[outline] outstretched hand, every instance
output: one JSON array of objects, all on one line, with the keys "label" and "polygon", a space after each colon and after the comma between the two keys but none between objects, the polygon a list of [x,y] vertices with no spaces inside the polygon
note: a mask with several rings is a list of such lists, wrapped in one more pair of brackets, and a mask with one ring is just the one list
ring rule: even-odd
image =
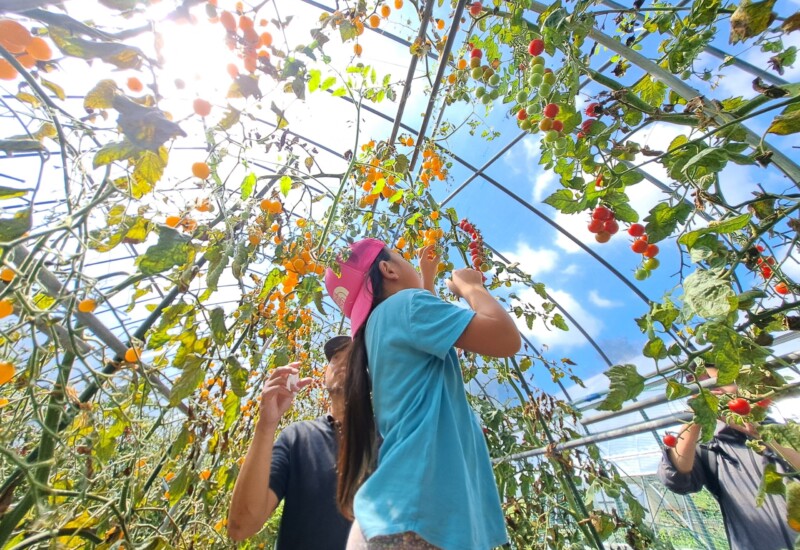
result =
[{"label": "outstretched hand", "polygon": [[301,362],[293,362],[286,366],[274,368],[263,387],[261,395],[261,421],[276,425],[290,407],[297,392],[311,384],[312,378],[297,378]]},{"label": "outstretched hand", "polygon": [[441,257],[437,251],[435,245],[428,245],[419,250],[419,265],[422,277],[423,287],[427,290],[435,294],[434,285],[435,278],[437,274]]}]

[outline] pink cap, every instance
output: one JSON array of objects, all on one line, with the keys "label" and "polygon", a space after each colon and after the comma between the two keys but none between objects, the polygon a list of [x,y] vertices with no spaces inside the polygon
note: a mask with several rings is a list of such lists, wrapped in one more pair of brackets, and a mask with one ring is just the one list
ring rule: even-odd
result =
[{"label": "pink cap", "polygon": [[341,276],[337,275],[332,269],[328,268],[325,274],[325,285],[328,293],[344,314],[351,322],[351,334],[355,335],[359,328],[365,323],[372,308],[373,294],[368,275],[369,269],[379,254],[386,246],[384,242],[373,238],[366,238],[350,245],[351,253],[346,262],[338,261],[340,268]]}]

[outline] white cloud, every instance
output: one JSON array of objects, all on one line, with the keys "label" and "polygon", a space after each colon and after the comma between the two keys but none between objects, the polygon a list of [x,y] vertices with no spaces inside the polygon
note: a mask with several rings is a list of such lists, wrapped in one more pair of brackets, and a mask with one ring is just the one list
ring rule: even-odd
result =
[{"label": "white cloud", "polygon": [[521,270],[533,277],[543,273],[551,271],[556,265],[560,255],[555,250],[543,248],[537,249],[532,248],[526,243],[522,242],[518,242],[516,250],[502,253],[512,263],[517,262]]},{"label": "white cloud", "polygon": [[[556,328],[548,327],[540,320],[536,318],[530,330],[524,319],[516,319],[517,326],[523,334],[531,339],[536,346],[546,346],[550,348],[570,349],[587,345],[587,341],[568,320],[564,319],[570,327],[570,331],[563,331]],[[602,330],[603,324],[600,320],[585,310],[578,300],[565,291],[550,289],[549,294],[559,305],[573,317],[592,338],[596,339]],[[527,288],[517,293],[520,299],[540,311],[540,307],[543,301],[532,289]]]},{"label": "white cloud", "polygon": [[591,290],[589,294],[589,300],[595,305],[601,308],[607,308],[618,307],[622,305],[622,303],[617,301],[607,299],[603,297],[595,290]]}]

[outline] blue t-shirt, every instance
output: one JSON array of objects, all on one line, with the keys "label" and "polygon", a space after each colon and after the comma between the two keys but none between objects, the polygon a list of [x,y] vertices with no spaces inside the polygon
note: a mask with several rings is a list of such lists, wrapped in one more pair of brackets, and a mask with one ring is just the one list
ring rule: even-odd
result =
[{"label": "blue t-shirt", "polygon": [[474,312],[443,301],[425,290],[407,289],[392,295],[372,312],[366,326],[366,343],[373,394],[373,405],[378,428],[383,439],[376,470],[356,493],[354,504],[355,515],[367,539],[377,536],[413,531],[432,544],[446,550],[485,550],[504,544],[507,540],[504,517],[486,443],[477,418],[468,404],[459,362],[453,346],[474,316]]}]

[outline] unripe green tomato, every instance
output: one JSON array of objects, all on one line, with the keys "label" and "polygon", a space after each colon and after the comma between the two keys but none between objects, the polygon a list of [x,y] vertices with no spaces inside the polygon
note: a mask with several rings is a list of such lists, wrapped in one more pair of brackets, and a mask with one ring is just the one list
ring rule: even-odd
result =
[{"label": "unripe green tomato", "polygon": [[495,73],[494,69],[488,66],[484,66],[482,67],[483,73],[483,78],[487,80],[491,78]]},{"label": "unripe green tomato", "polygon": [[490,102],[491,104],[492,99],[491,95],[487,93],[481,99],[482,103],[486,105],[488,105]]},{"label": "unripe green tomato", "polygon": [[488,95],[492,98],[490,99],[494,100],[499,98],[499,90],[495,88],[488,92]]},{"label": "unripe green tomato", "polygon": [[691,76],[691,72],[688,70],[681,72],[680,78],[683,80],[686,80],[690,78]]},{"label": "unripe green tomato", "polygon": [[539,93],[541,97],[545,98],[549,96],[551,94],[552,90],[552,86],[549,84],[543,82],[539,87]]},{"label": "unripe green tomato", "polygon": [[482,86],[480,86],[475,89],[475,94],[478,99],[482,98],[486,93],[486,89]]},{"label": "unripe green tomato", "polygon": [[656,258],[649,258],[643,262],[643,267],[646,269],[651,271],[657,269],[660,265],[660,261]]},{"label": "unripe green tomato", "polygon": [[492,86],[497,86],[500,82],[500,76],[497,74],[493,74],[489,79],[489,84]]},{"label": "unripe green tomato", "polygon": [[551,143],[555,142],[558,138],[560,133],[554,130],[550,130],[545,133],[545,134],[544,138],[543,138],[546,143]]},{"label": "unripe green tomato", "polygon": [[481,64],[481,58],[476,57],[472,57],[470,60],[470,68],[475,69],[475,68],[479,68]]},{"label": "unripe green tomato", "polygon": [[543,64],[535,64],[531,66],[530,70],[532,74],[544,74],[544,70],[545,68]]},{"label": "unripe green tomato", "polygon": [[516,102],[520,104],[522,104],[526,102],[528,98],[528,94],[525,90],[521,90],[517,93],[516,98]]},{"label": "unripe green tomato", "polygon": [[536,56],[532,58],[532,65],[535,66],[539,65],[544,66],[545,62],[545,59],[541,56]]},{"label": "unripe green tomato", "polygon": [[553,85],[555,84],[556,80],[555,74],[551,72],[548,72],[543,74],[543,82],[552,86]]},{"label": "unripe green tomato", "polygon": [[642,281],[646,279],[650,276],[650,271],[646,269],[642,268],[638,269],[634,272],[634,278],[638,281]]},{"label": "unripe green tomato", "polygon": [[530,120],[526,118],[526,119],[521,121],[520,124],[520,128],[524,131],[530,131],[532,127],[532,124]]},{"label": "unripe green tomato", "polygon": [[489,271],[491,269],[491,265],[489,263],[485,262],[483,263],[482,263],[480,267],[480,271],[485,272]]},{"label": "unripe green tomato", "polygon": [[471,72],[471,76],[475,79],[481,79],[483,75],[483,69],[479,66],[474,68],[473,68]]},{"label": "unripe green tomato", "polygon": [[530,115],[532,114],[537,115],[541,113],[543,108],[540,102],[530,102],[526,107],[526,112]]},{"label": "unripe green tomato", "polygon": [[567,146],[567,140],[559,131],[559,138],[555,143],[555,147],[560,150],[566,150]]},{"label": "unripe green tomato", "polygon": [[533,88],[539,87],[542,83],[543,82],[543,78],[541,74],[535,73],[533,73],[529,76],[528,81],[529,85]]}]

